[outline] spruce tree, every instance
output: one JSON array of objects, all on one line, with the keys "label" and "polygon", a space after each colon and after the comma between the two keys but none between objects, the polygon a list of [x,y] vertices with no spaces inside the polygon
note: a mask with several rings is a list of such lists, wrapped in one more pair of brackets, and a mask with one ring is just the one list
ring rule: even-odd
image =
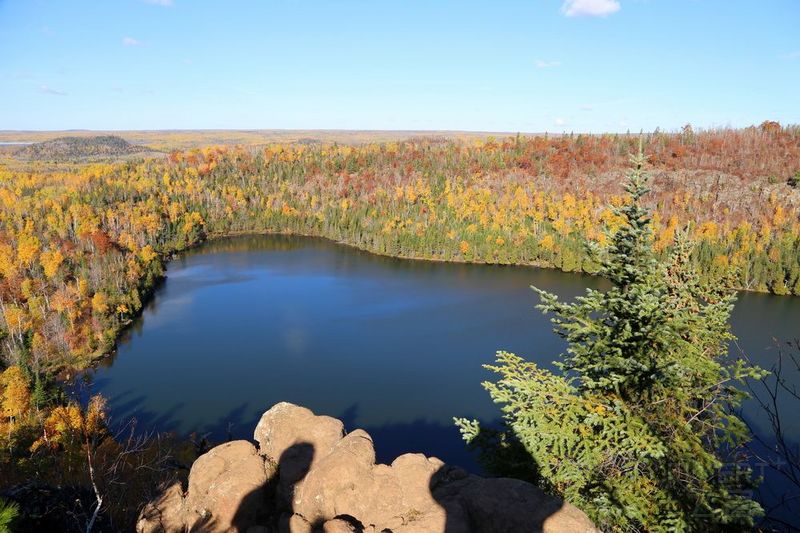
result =
[{"label": "spruce tree", "polygon": [[495,402],[501,404],[506,428],[500,432],[483,429],[476,421],[456,420],[466,440],[479,449],[487,467],[497,474],[519,473],[521,447],[527,452],[528,477],[586,511],[599,527],[610,530],[679,531],[749,529],[762,511],[757,503],[738,493],[751,481],[747,469],[725,467],[748,435],[744,424],[733,412],[743,396],[735,383],[762,371],[727,359],[727,344],[734,339],[727,324],[736,295],[730,290],[704,285],[691,264],[692,248],[686,233],[679,234],[668,258],[661,264],[654,250],[650,213],[641,201],[648,191],[644,157],[634,157],[625,188],[630,200],[614,210],[621,223],[604,248],[592,247],[590,253],[600,265],[599,273],[611,282],[608,291],[589,290],[573,303],[562,303],[556,295],[534,288],[541,298],[540,310],[553,315],[554,329],[569,345],[558,363],[563,375],[556,375],[513,354],[498,352],[496,365],[486,365],[500,376],[498,381],[483,383]]},{"label": "spruce tree", "polygon": [[0,533],[7,533],[13,531],[12,528],[14,522],[19,515],[19,508],[18,504],[0,499]]}]

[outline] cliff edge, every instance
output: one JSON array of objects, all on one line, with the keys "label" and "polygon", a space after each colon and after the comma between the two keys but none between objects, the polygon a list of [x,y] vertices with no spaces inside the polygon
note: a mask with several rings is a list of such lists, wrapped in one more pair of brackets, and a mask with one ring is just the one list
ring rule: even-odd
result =
[{"label": "cliff edge", "polygon": [[309,533],[390,532],[394,533],[435,532],[457,533],[468,532],[506,533],[511,532],[585,533],[598,531],[583,512],[528,483],[512,479],[479,477],[420,454],[405,454],[395,459],[391,465],[376,464],[372,438],[361,429],[346,434],[342,422],[328,416],[317,416],[308,409],[287,403],[279,403],[263,414],[253,434],[257,445],[243,440],[220,445],[198,458],[191,468],[187,489],[176,483],[143,509],[136,527],[139,533],[185,531],[221,532],[236,531],[252,533],[278,531]]}]

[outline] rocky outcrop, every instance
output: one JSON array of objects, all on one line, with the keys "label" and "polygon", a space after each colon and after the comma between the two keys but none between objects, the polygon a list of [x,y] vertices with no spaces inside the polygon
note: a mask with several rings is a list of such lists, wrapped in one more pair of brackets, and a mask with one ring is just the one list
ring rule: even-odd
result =
[{"label": "rocky outcrop", "polygon": [[414,532],[560,532],[579,533],[595,531],[594,526],[580,510],[543,492],[529,483],[511,479],[484,479],[420,454],[406,454],[395,459],[391,465],[376,464],[372,438],[361,429],[345,434],[343,424],[334,418],[314,415],[309,409],[281,402],[263,414],[255,431],[256,446],[246,441],[235,441],[217,447],[200,457],[192,467],[186,492],[176,483],[143,510],[137,525],[138,532],[177,531],[288,531],[293,533]]}]

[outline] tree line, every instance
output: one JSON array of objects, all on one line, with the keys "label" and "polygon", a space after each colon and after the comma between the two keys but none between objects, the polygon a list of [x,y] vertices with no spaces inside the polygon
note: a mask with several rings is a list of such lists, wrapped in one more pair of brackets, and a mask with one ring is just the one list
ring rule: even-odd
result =
[{"label": "tree line", "polygon": [[[627,226],[624,210],[632,200],[621,178],[641,138],[629,135],[568,135],[458,141],[436,139],[352,146],[275,144],[259,147],[212,147],[172,153],[167,158],[52,168],[37,163],[0,167],[0,353],[4,370],[0,388],[0,461],[4,472],[26,473],[37,457],[53,457],[53,451],[88,447],[99,434],[108,437],[101,400],[91,410],[70,404],[55,384],[111,350],[121,330],[135,317],[164,272],[164,263],[176,253],[212,237],[245,232],[282,232],[323,236],[381,254],[437,260],[537,265],[606,275],[604,263],[585,245],[609,246],[614,231]],[[647,239],[657,261],[673,257],[678,234],[693,242],[684,257],[701,284],[800,295],[800,194],[794,181],[800,156],[800,129],[767,123],[743,130],[656,132],[642,137],[643,166],[652,176],[652,193],[640,201],[654,213]]]}]

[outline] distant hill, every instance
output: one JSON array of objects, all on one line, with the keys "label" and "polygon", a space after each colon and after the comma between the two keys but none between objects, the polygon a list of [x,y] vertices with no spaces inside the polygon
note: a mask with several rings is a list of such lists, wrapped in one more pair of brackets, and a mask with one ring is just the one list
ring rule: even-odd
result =
[{"label": "distant hill", "polygon": [[108,135],[107,136],[75,137],[67,136],[29,145],[19,149],[14,153],[17,158],[36,160],[67,160],[87,158],[94,158],[117,157],[144,152],[153,150],[147,147],[132,144],[120,137]]}]

